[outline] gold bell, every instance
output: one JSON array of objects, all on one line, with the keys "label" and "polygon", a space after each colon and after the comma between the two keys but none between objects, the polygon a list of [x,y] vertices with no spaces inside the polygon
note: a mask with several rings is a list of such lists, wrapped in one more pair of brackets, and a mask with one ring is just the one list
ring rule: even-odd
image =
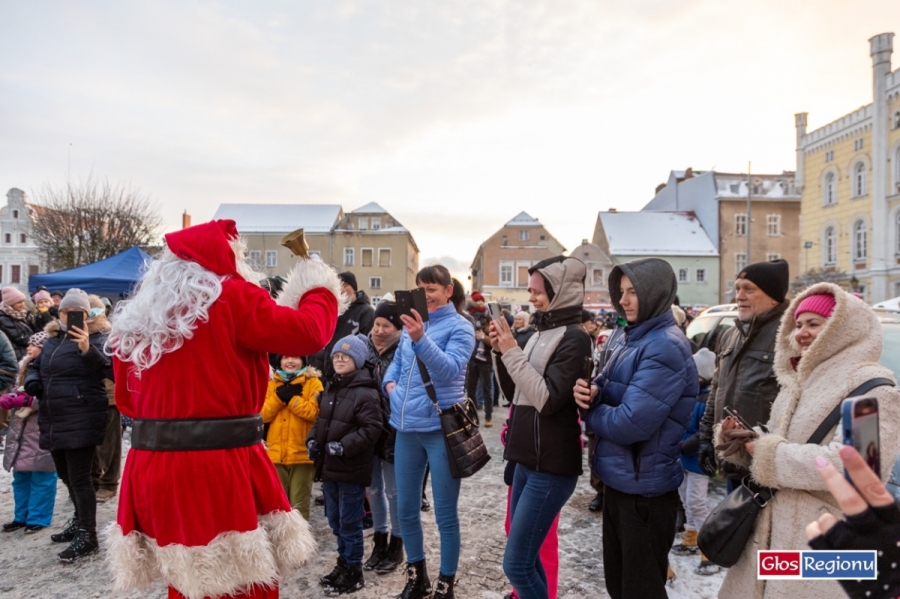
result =
[{"label": "gold bell", "polygon": [[283,237],[281,241],[281,245],[290,249],[294,255],[305,259],[309,259],[309,246],[305,239],[304,229],[300,228]]}]

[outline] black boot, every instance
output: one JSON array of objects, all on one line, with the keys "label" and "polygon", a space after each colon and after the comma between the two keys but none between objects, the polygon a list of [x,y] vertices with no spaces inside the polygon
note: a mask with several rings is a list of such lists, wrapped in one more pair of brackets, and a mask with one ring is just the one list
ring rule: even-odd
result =
[{"label": "black boot", "polygon": [[404,553],[403,550],[403,543],[401,538],[392,535],[386,551],[385,556],[380,563],[376,565],[375,570],[377,574],[384,574],[392,572],[402,563]]},{"label": "black boot", "polygon": [[99,545],[96,532],[83,529],[78,529],[74,539],[70,545],[62,552],[58,556],[58,561],[66,563],[72,563],[97,552],[99,549]]},{"label": "black boot", "polygon": [[382,562],[387,554],[388,544],[388,533],[382,533],[376,531],[373,536],[374,538],[374,547],[371,555],[365,562],[363,567],[367,570],[372,570]]},{"label": "black boot", "polygon": [[432,595],[431,583],[427,573],[425,558],[415,563],[407,563],[407,582],[401,594],[394,599],[430,599]]},{"label": "black boot", "polygon": [[74,541],[77,532],[80,526],[78,519],[75,517],[68,521],[63,531],[59,533],[51,535],[51,541],[55,543],[70,543]]},{"label": "black boot", "polygon": [[348,566],[343,557],[338,557],[335,567],[333,569],[330,573],[319,578],[319,585],[324,587],[333,586],[339,577]]},{"label": "black boot", "polygon": [[448,576],[441,573],[436,583],[434,593],[432,599],[454,599],[454,583],[455,581],[453,576]]},{"label": "black boot", "polygon": [[324,586],[325,595],[341,595],[355,592],[361,589],[365,586],[365,582],[362,568],[360,565],[354,566],[347,565],[332,585]]}]

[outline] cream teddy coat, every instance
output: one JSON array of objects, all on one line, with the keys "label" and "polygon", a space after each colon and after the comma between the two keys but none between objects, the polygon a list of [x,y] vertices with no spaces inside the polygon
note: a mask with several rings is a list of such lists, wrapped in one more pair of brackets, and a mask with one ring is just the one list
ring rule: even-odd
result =
[{"label": "cream teddy coat", "polygon": [[[842,513],[815,470],[814,458],[821,454],[842,471],[838,450],[843,442],[840,426],[819,445],[805,443],[835,406],[841,403],[851,391],[870,379],[883,377],[896,380],[891,371],[878,363],[882,351],[883,337],[878,317],[864,302],[829,283],[820,283],[810,287],[797,296],[783,316],[776,340],[775,370],[781,389],[772,406],[768,428],[770,432],[757,440],[750,469],[753,480],[779,491],[760,514],[754,535],[740,559],[728,572],[719,593],[719,599],[747,598],[766,599],[845,599],[845,595],[836,581],[757,581],[757,551],[764,549],[809,550],[805,535],[805,526],[827,511],[840,518]],[[822,293],[834,294],[836,301],[834,312],[795,369],[790,360],[801,354],[793,338],[795,309],[805,297]],[[866,394],[878,397],[883,480],[887,479],[894,460],[900,451],[900,389],[883,385]],[[722,441],[717,429],[717,443]]]}]

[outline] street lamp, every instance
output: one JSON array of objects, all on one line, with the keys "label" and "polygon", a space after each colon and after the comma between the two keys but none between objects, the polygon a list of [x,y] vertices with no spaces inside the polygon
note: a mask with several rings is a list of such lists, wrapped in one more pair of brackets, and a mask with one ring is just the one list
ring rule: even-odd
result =
[{"label": "street lamp", "polygon": [[850,282],[851,288],[851,292],[856,292],[859,282],[859,281],[855,276],[855,275],[851,277]]},{"label": "street lamp", "polygon": [[805,276],[808,278],[809,274],[808,250],[812,248],[815,242],[809,241],[805,241],[803,246],[805,251]]}]

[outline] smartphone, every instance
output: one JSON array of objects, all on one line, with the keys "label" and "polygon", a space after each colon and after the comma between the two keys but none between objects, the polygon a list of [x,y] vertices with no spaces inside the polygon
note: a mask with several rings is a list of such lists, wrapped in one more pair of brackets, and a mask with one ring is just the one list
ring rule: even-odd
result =
[{"label": "smartphone", "polygon": [[593,380],[594,362],[592,356],[586,356],[583,360],[582,370],[582,374],[581,378],[587,380],[589,384]]},{"label": "smartphone", "polygon": [[404,314],[412,317],[412,308],[417,311],[423,322],[427,322],[429,317],[425,293],[424,289],[420,287],[412,290],[398,290],[394,292],[398,315]]},{"label": "smartphone", "polygon": [[[78,310],[67,312],[67,329],[74,327],[76,327],[81,330],[84,330],[84,318],[85,314],[84,311]],[[67,332],[67,336],[70,340],[72,337],[71,332]]]},{"label": "smartphone", "polygon": [[747,430],[753,430],[753,426],[751,425],[737,413],[737,411],[725,405],[724,410],[725,414],[731,417],[739,423],[740,423],[743,428]]},{"label": "smartphone", "polygon": [[502,320],[503,316],[499,303],[495,302],[489,302],[488,305],[489,312],[492,320],[497,321]]},{"label": "smartphone", "polygon": [[843,444],[854,446],[872,470],[880,477],[881,475],[879,425],[878,406],[877,399],[873,397],[858,397],[845,400],[842,405]]}]

